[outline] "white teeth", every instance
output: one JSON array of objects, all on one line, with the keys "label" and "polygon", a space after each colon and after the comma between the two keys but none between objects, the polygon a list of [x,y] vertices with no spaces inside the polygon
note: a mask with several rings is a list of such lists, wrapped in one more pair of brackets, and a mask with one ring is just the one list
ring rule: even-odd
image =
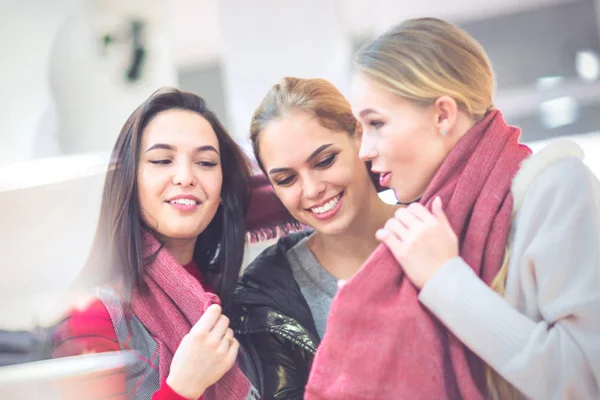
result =
[{"label": "white teeth", "polygon": [[189,199],[176,199],[169,202],[172,204],[191,205],[196,205],[197,203],[196,201]]},{"label": "white teeth", "polygon": [[315,213],[320,214],[327,212],[334,208],[338,202],[341,196],[340,194],[322,206],[318,207],[311,208],[310,210]]}]

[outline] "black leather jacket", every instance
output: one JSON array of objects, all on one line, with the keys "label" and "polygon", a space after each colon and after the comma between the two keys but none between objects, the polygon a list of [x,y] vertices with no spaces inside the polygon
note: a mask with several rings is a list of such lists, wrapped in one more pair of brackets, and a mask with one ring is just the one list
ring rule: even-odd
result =
[{"label": "black leather jacket", "polygon": [[316,348],[320,341],[311,312],[294,278],[285,253],[311,232],[302,232],[292,234],[279,240],[277,244],[268,248],[247,267],[238,285],[234,291],[232,300],[231,325],[238,339],[252,360],[254,371],[258,378],[258,382],[254,382],[264,399],[286,399],[302,400]]}]

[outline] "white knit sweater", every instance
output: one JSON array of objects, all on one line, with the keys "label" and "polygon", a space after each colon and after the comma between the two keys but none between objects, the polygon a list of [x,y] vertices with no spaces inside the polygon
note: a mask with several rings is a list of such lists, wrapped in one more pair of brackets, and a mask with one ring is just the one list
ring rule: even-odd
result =
[{"label": "white knit sweater", "polygon": [[420,293],[419,298],[461,341],[525,395],[534,399],[600,399],[600,182],[583,163],[581,150],[570,142],[553,144],[525,161],[513,183],[515,210],[509,242],[510,259],[504,299],[480,280],[460,257],[450,260],[433,276]]}]

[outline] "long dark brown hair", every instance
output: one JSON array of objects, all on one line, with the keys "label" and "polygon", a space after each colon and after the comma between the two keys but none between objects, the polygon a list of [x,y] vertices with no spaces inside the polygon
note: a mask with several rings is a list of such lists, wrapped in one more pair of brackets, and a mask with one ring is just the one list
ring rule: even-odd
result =
[{"label": "long dark brown hair", "polygon": [[134,289],[142,292],[146,291],[145,278],[147,260],[143,256],[143,232],[152,230],[141,219],[137,182],[139,151],[143,131],[150,121],[161,112],[173,109],[189,110],[199,114],[210,123],[219,141],[223,181],[221,192],[222,202],[213,219],[199,236],[194,251],[194,261],[222,301],[225,308],[229,303],[230,294],[237,280],[243,259],[245,240],[245,216],[250,198],[250,168],[246,156],[225,129],[213,112],[208,109],[203,99],[194,94],[170,88],[157,91],[135,110],[125,123],[118,137],[111,156],[111,160],[105,181],[97,230],[88,261],[82,277],[88,285],[102,283],[116,279],[122,282],[126,300]]}]

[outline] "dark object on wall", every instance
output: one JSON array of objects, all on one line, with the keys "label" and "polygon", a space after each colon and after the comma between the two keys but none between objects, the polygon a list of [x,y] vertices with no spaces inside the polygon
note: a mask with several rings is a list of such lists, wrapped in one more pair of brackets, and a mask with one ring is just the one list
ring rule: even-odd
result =
[{"label": "dark object on wall", "polygon": [[131,55],[129,63],[126,70],[125,76],[128,82],[133,83],[141,79],[145,62],[147,50],[146,52],[144,33],[145,25],[141,20],[131,20],[128,22],[129,28],[126,33],[106,33],[101,37],[102,45],[104,52],[115,43],[120,43],[127,42],[131,43]]},{"label": "dark object on wall", "polygon": [[131,82],[135,82],[140,78],[145,59],[146,50],[144,46],[143,34],[144,26],[142,22],[138,21],[131,21],[131,32],[133,52],[131,62],[127,72],[127,79]]}]

